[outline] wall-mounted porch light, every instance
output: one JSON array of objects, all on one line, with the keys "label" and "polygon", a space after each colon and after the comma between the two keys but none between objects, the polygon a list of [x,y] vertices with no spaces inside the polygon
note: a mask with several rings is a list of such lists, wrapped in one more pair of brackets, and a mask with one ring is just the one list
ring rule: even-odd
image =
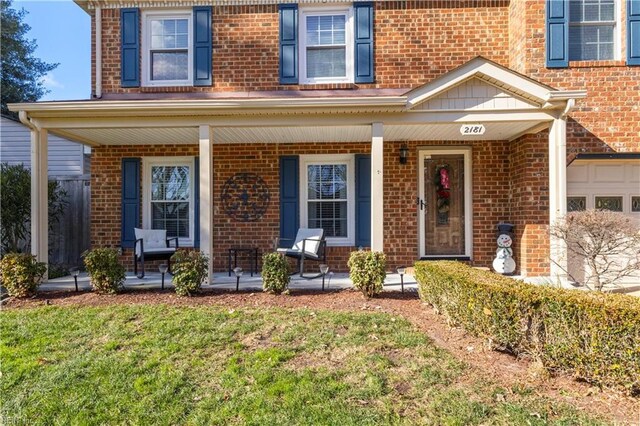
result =
[{"label": "wall-mounted porch light", "polygon": [[406,144],[404,144],[400,147],[399,154],[399,160],[400,164],[406,164],[409,152],[409,149]]}]

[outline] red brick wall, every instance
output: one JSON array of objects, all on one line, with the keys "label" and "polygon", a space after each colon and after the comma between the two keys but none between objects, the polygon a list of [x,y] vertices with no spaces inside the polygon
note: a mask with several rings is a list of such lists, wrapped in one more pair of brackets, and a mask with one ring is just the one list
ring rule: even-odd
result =
[{"label": "red brick wall", "polygon": [[548,132],[544,131],[534,135],[526,135],[510,143],[511,147],[509,154],[509,167],[508,172],[511,177],[510,198],[511,221],[515,226],[514,249],[514,256],[520,272],[524,275],[536,276],[549,274],[549,184],[548,161]]},{"label": "red brick wall", "polygon": [[[283,155],[370,153],[370,143],[331,144],[327,143],[304,143],[300,144],[222,144],[214,146],[214,195],[213,202],[214,224],[214,265],[217,272],[227,268],[227,250],[232,246],[256,246],[263,252],[271,249],[274,237],[279,236],[279,157]],[[472,143],[473,181],[473,249],[474,265],[490,266],[495,253],[495,227],[498,222],[515,220],[510,217],[510,162],[512,145],[504,141],[480,141]],[[388,257],[389,271],[400,265],[411,265],[418,257],[418,214],[415,200],[418,194],[417,173],[417,146],[443,146],[451,143],[409,143],[410,153],[407,164],[401,165],[398,160],[400,142],[384,142],[384,206],[385,236],[384,249]],[[172,145],[168,146],[124,146],[98,147],[94,150],[92,168],[92,220],[91,239],[93,247],[109,246],[120,247],[120,233],[121,161],[123,157],[166,156],[196,156],[198,149],[196,145]],[[270,189],[270,205],[264,216],[257,222],[239,222],[225,215],[219,200],[223,184],[238,171],[259,174]],[[348,255],[356,247],[330,247],[328,251],[328,263],[335,271],[345,271]],[[131,270],[131,255],[128,251],[122,259]]]},{"label": "red brick wall", "polygon": [[[120,88],[120,26],[118,9],[103,9],[103,94],[154,92],[212,92],[338,88],[343,89],[356,89],[360,87],[393,88],[409,88],[425,83],[479,55],[483,56],[508,66],[508,0],[475,0],[462,2],[446,2],[400,1],[376,2],[375,23],[375,53],[376,83],[367,85],[347,85],[281,86],[278,81],[278,14],[276,5],[213,7],[213,88]],[[96,58],[92,57],[93,70]]]},{"label": "red brick wall", "polygon": [[578,102],[576,110],[570,114],[572,120],[568,126],[567,148],[569,157],[581,152],[603,152],[607,151],[630,152],[640,152],[640,67],[627,67],[624,60],[626,56],[626,1],[618,2],[621,28],[621,46],[619,46],[620,61],[598,62],[571,62],[567,69],[546,69],[545,64],[545,0],[529,0],[525,1],[512,1],[510,5],[510,67],[554,88],[566,90],[587,90],[587,98]]}]

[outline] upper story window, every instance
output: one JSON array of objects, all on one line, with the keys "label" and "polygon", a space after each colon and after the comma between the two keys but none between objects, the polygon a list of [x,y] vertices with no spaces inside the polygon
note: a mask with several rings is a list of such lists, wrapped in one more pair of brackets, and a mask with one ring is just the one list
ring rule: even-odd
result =
[{"label": "upper story window", "polygon": [[301,11],[300,28],[300,67],[301,83],[338,83],[353,82],[353,14],[351,8],[337,10],[311,9]]},{"label": "upper story window", "polygon": [[192,84],[192,53],[191,12],[172,13],[149,11],[143,13],[142,62],[142,84],[148,86],[167,86],[188,85]]},{"label": "upper story window", "polygon": [[605,60],[614,60],[616,49],[616,0],[570,0],[569,5],[569,60],[574,61]]}]

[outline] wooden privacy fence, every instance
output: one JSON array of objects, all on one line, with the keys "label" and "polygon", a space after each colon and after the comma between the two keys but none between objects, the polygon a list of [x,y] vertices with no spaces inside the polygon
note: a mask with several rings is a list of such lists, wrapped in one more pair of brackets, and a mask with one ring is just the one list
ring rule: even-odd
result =
[{"label": "wooden privacy fence", "polygon": [[61,187],[67,194],[68,204],[59,222],[53,224],[49,236],[49,246],[50,250],[49,263],[63,265],[67,267],[82,266],[81,254],[90,247],[90,178],[88,174],[80,176],[58,176],[49,178],[59,182]]}]

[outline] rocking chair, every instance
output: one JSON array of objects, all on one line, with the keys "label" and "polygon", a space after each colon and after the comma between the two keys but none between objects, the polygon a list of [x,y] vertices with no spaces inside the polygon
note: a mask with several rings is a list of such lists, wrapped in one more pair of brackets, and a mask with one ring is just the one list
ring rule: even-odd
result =
[{"label": "rocking chair", "polygon": [[319,278],[323,274],[319,274],[312,276],[304,276],[304,268],[305,260],[309,260],[326,263],[326,242],[323,229],[305,228],[300,228],[294,240],[281,238],[278,241],[293,241],[291,248],[277,248],[277,252],[289,257],[297,259],[299,271],[294,273],[299,273],[300,277],[307,279]]}]

